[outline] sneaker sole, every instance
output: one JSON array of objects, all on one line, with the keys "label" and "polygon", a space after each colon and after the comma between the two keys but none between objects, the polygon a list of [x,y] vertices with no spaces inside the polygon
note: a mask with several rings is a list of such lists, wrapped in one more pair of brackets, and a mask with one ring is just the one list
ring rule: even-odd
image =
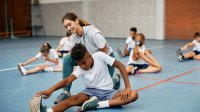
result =
[{"label": "sneaker sole", "polygon": [[22,73],[21,67],[22,66],[18,65],[18,69],[23,76],[24,76],[23,71]]},{"label": "sneaker sole", "polygon": [[34,96],[31,100],[30,103],[29,108],[30,106],[30,112],[38,112],[39,108],[40,110],[40,105],[42,98],[41,96],[37,97],[38,96]]},{"label": "sneaker sole", "polygon": [[67,93],[67,97],[62,99],[63,100],[59,100],[61,99],[60,97],[58,101],[58,97],[54,102],[54,104],[57,104],[62,101],[69,98],[70,96],[71,98],[71,93],[70,95],[68,94]]},{"label": "sneaker sole", "polygon": [[84,111],[84,106],[88,103],[95,100],[98,100],[97,97],[93,97],[83,103],[81,107],[81,111]]}]

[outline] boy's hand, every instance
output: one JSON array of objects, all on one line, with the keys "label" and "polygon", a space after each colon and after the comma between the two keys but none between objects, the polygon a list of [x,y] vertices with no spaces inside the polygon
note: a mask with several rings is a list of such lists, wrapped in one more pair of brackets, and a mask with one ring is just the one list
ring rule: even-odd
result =
[{"label": "boy's hand", "polygon": [[122,92],[121,100],[122,99],[123,100],[127,100],[129,97],[130,99],[131,89],[130,87],[126,87]]},{"label": "boy's hand", "polygon": [[44,95],[45,97],[44,98],[46,99],[50,97],[52,93],[51,91],[47,90],[39,92],[38,93],[37,91],[36,96],[40,96]]}]

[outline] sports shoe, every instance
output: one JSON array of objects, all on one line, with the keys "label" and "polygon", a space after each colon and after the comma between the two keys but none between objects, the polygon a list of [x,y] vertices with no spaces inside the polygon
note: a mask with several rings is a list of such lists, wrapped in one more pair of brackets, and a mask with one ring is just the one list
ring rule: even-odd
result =
[{"label": "sports shoe", "polygon": [[181,49],[178,49],[176,53],[178,55],[176,56],[183,55]]},{"label": "sports shoe", "polygon": [[138,67],[134,67],[134,68],[131,73],[132,75],[136,74],[140,74],[139,68]]},{"label": "sports shoe", "polygon": [[54,102],[54,104],[56,104],[70,97],[72,95],[68,92],[67,94],[65,91],[61,93]]},{"label": "sports shoe", "polygon": [[37,97],[39,96],[35,96],[31,99],[30,103],[29,108],[30,106],[30,112],[47,112],[46,107],[47,106],[43,106],[42,103],[42,97],[41,96]]},{"label": "sports shoe", "polygon": [[46,67],[44,70],[44,71],[49,72],[53,72],[53,68],[51,67]]},{"label": "sports shoe", "polygon": [[93,96],[93,97],[86,101],[85,101],[81,107],[81,111],[92,110],[93,109],[97,109],[98,103],[99,101],[97,97],[95,96]]},{"label": "sports shoe", "polygon": [[123,54],[119,48],[117,48],[117,52],[120,57],[123,58]]},{"label": "sports shoe", "polygon": [[184,56],[180,55],[178,57],[179,62],[182,62],[183,61],[183,57]]},{"label": "sports shoe", "polygon": [[113,88],[113,89],[118,90],[120,87],[121,86],[120,81],[120,76],[121,78],[120,74],[116,74],[113,78],[114,79],[116,79],[116,83]]},{"label": "sports shoe", "polygon": [[18,69],[21,73],[23,75],[27,75],[27,72],[25,68],[20,64],[18,64]]}]

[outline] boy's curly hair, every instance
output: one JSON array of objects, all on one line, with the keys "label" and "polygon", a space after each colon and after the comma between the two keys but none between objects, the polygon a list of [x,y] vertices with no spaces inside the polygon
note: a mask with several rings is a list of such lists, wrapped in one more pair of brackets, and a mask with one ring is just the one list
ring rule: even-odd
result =
[{"label": "boy's curly hair", "polygon": [[76,45],[72,48],[71,53],[72,60],[73,59],[76,61],[81,61],[84,57],[87,52],[88,52],[85,46],[79,43],[78,44],[74,44]]}]

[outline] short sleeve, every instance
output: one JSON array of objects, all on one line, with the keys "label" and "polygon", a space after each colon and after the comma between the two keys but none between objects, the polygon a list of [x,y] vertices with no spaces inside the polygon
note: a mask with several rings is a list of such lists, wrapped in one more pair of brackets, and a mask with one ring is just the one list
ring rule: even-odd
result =
[{"label": "short sleeve", "polygon": [[101,33],[97,33],[93,36],[95,37],[91,37],[94,39],[92,39],[94,43],[95,43],[97,47],[101,49],[105,47],[106,43],[106,41],[102,34]]},{"label": "short sleeve", "polygon": [[130,42],[130,38],[129,36],[126,40],[126,44],[129,44]]},{"label": "short sleeve", "polygon": [[64,37],[63,37],[60,42],[60,45],[64,45],[65,41]]},{"label": "short sleeve", "polygon": [[38,53],[38,54],[34,57],[39,59],[43,57],[42,56],[41,53]]},{"label": "short sleeve", "polygon": [[195,40],[193,40],[192,43],[195,43],[193,44],[197,45],[197,41]]},{"label": "short sleeve", "polygon": [[52,52],[51,52],[53,56],[54,59],[58,59],[59,58],[58,55],[54,49],[52,49]]},{"label": "short sleeve", "polygon": [[109,65],[112,66],[115,60],[116,59],[108,55],[103,52],[98,52],[99,54],[100,59],[102,60]]},{"label": "short sleeve", "polygon": [[76,76],[77,78],[81,76],[82,74],[82,69],[78,66],[73,72],[72,74]]}]

